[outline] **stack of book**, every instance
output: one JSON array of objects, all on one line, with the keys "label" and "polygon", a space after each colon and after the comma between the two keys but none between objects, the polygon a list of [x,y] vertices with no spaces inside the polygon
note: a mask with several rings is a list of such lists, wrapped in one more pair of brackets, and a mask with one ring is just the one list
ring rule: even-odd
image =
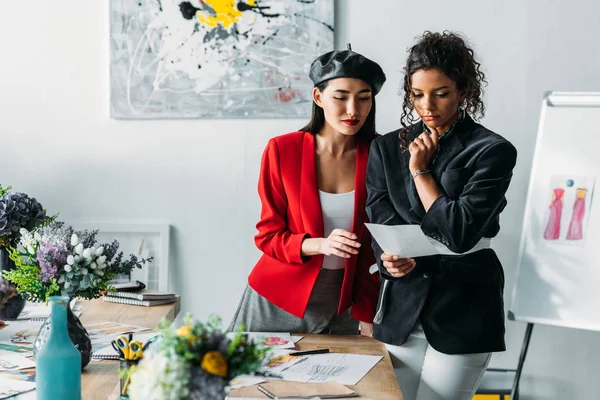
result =
[{"label": "stack of book", "polygon": [[174,293],[157,292],[155,291],[146,290],[138,292],[126,292],[122,291],[110,292],[103,296],[103,301],[107,302],[131,305],[143,306],[147,307],[171,303],[177,301],[177,295]]}]

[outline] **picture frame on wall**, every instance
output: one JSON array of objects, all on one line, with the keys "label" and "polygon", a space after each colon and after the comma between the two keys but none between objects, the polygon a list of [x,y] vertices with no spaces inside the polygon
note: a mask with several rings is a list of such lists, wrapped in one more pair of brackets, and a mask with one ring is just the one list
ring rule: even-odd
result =
[{"label": "picture frame on wall", "polygon": [[316,57],[334,49],[334,0],[242,0],[238,1],[206,0],[110,0],[110,116],[117,119],[194,118],[304,118],[310,116],[312,102],[311,91],[313,86],[308,76],[309,65]]},{"label": "picture frame on wall", "polygon": [[100,230],[96,237],[98,243],[109,243],[116,239],[120,244],[119,251],[123,251],[124,255],[133,254],[139,258],[153,257],[152,262],[146,264],[140,269],[134,268],[129,276],[120,276],[114,281],[118,283],[137,280],[146,284],[146,289],[164,292],[169,292],[169,261],[170,227],[169,223],[119,222],[103,222],[82,221],[71,224],[75,230]]}]

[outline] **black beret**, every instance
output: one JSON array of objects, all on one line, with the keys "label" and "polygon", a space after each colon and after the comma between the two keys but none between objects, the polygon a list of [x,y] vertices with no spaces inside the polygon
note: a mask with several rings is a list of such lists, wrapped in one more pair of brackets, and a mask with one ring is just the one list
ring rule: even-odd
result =
[{"label": "black beret", "polygon": [[323,54],[313,61],[310,67],[309,76],[315,86],[334,78],[353,78],[360,79],[371,85],[374,96],[380,91],[386,79],[386,77],[381,67],[375,62],[351,50],[350,44],[347,50],[337,50]]}]

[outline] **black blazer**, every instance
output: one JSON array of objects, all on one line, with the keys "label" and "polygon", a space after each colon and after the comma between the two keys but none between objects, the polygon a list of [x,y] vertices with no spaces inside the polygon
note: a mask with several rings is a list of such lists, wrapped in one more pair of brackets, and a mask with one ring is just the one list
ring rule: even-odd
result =
[{"label": "black blazer", "polygon": [[[507,204],[505,197],[516,161],[517,153],[513,145],[502,137],[476,123],[467,115],[448,133],[440,138],[438,154],[431,169],[442,195],[437,198],[426,214],[409,171],[410,153],[400,148],[399,130],[375,139],[371,146],[367,170],[367,212],[370,222],[389,225],[418,224],[426,235],[444,244],[451,252],[462,253],[470,250],[483,237],[490,238],[496,236],[500,228],[499,215]],[[463,255],[439,255],[416,258],[416,268],[403,278],[394,278],[387,273],[380,260],[382,249],[373,240],[373,246],[381,275],[384,280],[380,293],[379,313],[374,331],[375,338],[389,344],[402,345],[407,339],[419,318],[429,343],[438,351],[448,354],[459,354],[501,351],[505,350],[504,305],[503,298],[504,276],[502,267],[494,251],[489,249]],[[422,122],[411,126],[409,140],[413,139],[423,131]]]}]

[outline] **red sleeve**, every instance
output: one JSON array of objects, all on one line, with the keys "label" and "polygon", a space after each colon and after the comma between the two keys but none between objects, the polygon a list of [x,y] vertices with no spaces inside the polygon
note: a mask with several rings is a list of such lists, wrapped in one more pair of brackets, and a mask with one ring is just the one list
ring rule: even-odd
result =
[{"label": "red sleeve", "polygon": [[351,313],[354,318],[360,321],[372,323],[375,316],[380,286],[379,273],[371,274],[368,269],[376,262],[371,244],[371,235],[365,227],[361,243],[361,248],[357,262],[357,267],[354,285],[354,298]]},{"label": "red sleeve", "polygon": [[301,254],[302,240],[309,235],[305,233],[291,233],[286,220],[288,205],[287,198],[280,171],[280,157],[276,141],[272,138],[267,145],[262,158],[258,187],[258,192],[262,206],[260,219],[256,226],[258,230],[255,240],[257,247],[265,254],[283,262],[301,264],[306,262],[309,258],[303,258]]}]

